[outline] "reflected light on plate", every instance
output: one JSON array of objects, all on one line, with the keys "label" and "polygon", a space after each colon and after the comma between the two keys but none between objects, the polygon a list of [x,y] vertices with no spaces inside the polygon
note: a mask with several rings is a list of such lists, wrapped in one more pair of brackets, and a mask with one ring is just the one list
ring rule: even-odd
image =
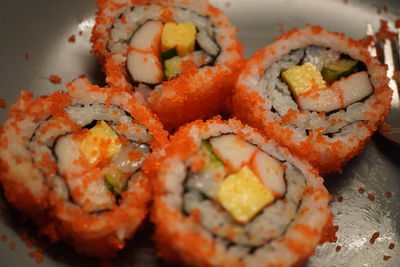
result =
[{"label": "reflected light on plate", "polygon": [[349,243],[347,243],[347,247],[352,250],[357,250],[363,247],[363,245],[367,242],[367,238],[363,237],[359,237],[352,240],[347,241],[345,241]]},{"label": "reflected light on plate", "polygon": [[91,17],[87,19],[82,21],[83,22],[79,23],[78,27],[80,31],[84,31],[91,30],[95,24],[95,18],[93,17]]}]

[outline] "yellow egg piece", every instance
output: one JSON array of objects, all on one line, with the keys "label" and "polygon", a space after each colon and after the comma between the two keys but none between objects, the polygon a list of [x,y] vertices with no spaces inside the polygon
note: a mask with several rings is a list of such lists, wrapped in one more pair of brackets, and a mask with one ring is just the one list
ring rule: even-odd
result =
[{"label": "yellow egg piece", "polygon": [[292,92],[296,97],[309,91],[313,91],[318,90],[327,89],[326,83],[323,78],[320,72],[312,63],[306,63],[300,66],[295,66],[291,67],[282,73],[282,79],[287,83],[290,88]]},{"label": "yellow egg piece", "polygon": [[187,55],[194,50],[196,33],[196,28],[194,24],[189,22],[181,23],[177,24],[173,23],[166,23],[163,28],[162,36],[161,41],[161,47],[162,51],[166,51],[170,49],[175,48],[179,56],[182,57]]},{"label": "yellow egg piece", "polygon": [[118,136],[112,129],[105,121],[100,121],[92,128],[88,132],[83,140],[80,145],[80,151],[90,163],[94,163],[101,158],[109,158],[118,153],[122,146],[119,140],[118,141]]},{"label": "yellow egg piece", "polygon": [[274,197],[272,191],[267,189],[248,166],[244,166],[237,172],[226,177],[218,186],[216,197],[219,202],[232,216],[235,220],[241,223],[247,223],[260,211],[267,205],[274,201]]}]

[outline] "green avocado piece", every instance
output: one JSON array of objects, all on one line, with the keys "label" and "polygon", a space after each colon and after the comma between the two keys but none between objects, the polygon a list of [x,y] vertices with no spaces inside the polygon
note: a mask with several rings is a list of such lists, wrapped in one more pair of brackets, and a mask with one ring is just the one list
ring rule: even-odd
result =
[{"label": "green avocado piece", "polygon": [[221,167],[224,167],[224,163],[223,162],[214,152],[212,146],[208,140],[202,140],[200,147],[200,152],[203,152],[207,154],[207,159],[206,168],[214,169],[214,170]]},{"label": "green avocado piece", "polygon": [[353,72],[356,67],[358,63],[358,61],[350,59],[340,59],[338,60],[333,62],[326,67],[324,67],[321,71],[323,78],[329,84],[341,78],[341,77],[345,77],[349,75]]}]

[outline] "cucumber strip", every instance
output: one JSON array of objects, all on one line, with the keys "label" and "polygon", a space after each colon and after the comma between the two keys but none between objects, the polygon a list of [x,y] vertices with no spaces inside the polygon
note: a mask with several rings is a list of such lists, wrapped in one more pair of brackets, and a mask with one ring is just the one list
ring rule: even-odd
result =
[{"label": "cucumber strip", "polygon": [[182,58],[181,58],[178,56],[177,56],[164,61],[164,74],[166,78],[171,78],[181,73],[182,71]]},{"label": "cucumber strip", "polygon": [[324,67],[321,71],[321,73],[324,79],[327,83],[331,83],[343,77],[345,77],[353,73],[355,68],[357,67],[358,61],[349,59],[340,59],[338,60],[333,62],[326,67]]},{"label": "cucumber strip", "polygon": [[200,151],[206,153],[208,157],[207,167],[210,168],[217,169],[215,168],[223,167],[224,165],[223,161],[214,153],[212,146],[209,141],[205,140],[202,140],[200,147]]}]

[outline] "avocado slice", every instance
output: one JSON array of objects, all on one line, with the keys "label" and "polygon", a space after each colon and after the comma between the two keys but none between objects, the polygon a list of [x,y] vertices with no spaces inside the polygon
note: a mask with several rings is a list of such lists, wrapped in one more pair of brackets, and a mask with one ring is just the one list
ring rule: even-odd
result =
[{"label": "avocado slice", "polygon": [[341,78],[341,77],[345,77],[353,73],[358,63],[358,61],[350,59],[340,59],[338,60],[333,62],[326,67],[324,67],[321,71],[323,78],[329,84]]}]

